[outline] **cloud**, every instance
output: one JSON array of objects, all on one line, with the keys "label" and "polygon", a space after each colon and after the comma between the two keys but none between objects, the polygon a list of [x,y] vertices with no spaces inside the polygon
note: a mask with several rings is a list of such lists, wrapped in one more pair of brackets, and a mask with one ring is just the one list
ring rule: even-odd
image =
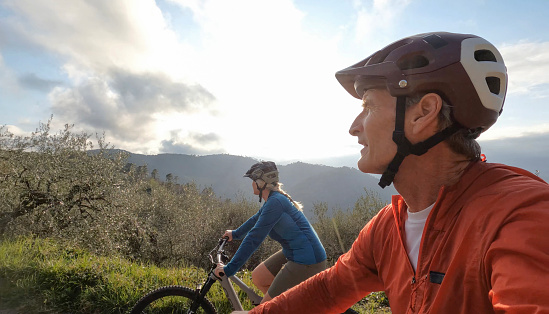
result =
[{"label": "cloud", "polygon": [[12,91],[10,92],[16,91],[20,88],[19,87],[15,79],[14,78],[14,74],[11,69],[5,65],[4,60],[3,62],[3,57],[0,53],[0,90],[1,92],[4,88],[6,91]]},{"label": "cloud", "polygon": [[50,100],[54,114],[62,120],[71,122],[85,129],[91,129],[95,131],[108,131],[109,135],[123,141],[134,141],[153,140],[157,135],[155,131],[156,116],[160,114],[181,113],[190,114],[213,107],[215,97],[200,85],[190,85],[178,82],[161,73],[135,73],[116,68],[109,76],[91,76],[81,82],[77,85],[69,88],[55,88],[50,95]]},{"label": "cloud", "polygon": [[[304,14],[295,7],[291,0],[269,0],[265,1],[245,0],[226,1],[222,0],[191,1],[185,0],[172,0],[185,10],[191,10],[194,22],[199,26],[200,44],[203,50],[196,62],[203,66],[195,74],[217,90],[238,89],[234,79],[241,80],[249,87],[244,95],[241,91],[236,91],[242,97],[254,92],[253,98],[257,95],[264,95],[266,86],[292,85],[280,80],[281,75],[291,80],[287,71],[298,64],[301,59],[303,64],[307,59],[301,58],[306,54],[310,59],[315,58],[315,54],[309,53],[314,50],[314,45],[302,30],[301,24]],[[227,84],[228,80],[232,80],[231,84]]]},{"label": "cloud", "polygon": [[39,77],[33,73],[29,73],[17,78],[20,85],[27,88],[36,90],[44,92],[48,92],[54,87],[63,83],[61,81],[44,79]]},{"label": "cloud", "polygon": [[0,131],[10,133],[16,136],[28,136],[30,135],[29,132],[26,132],[19,128],[19,127],[12,125],[0,125]]},{"label": "cloud", "polygon": [[151,110],[158,111],[175,110],[189,112],[200,110],[211,106],[215,99],[214,96],[200,85],[189,85],[182,83],[175,82],[167,76],[161,73],[145,73],[137,74],[121,70],[117,70],[112,72],[112,88],[119,96],[121,101],[131,105],[132,109]]},{"label": "cloud", "polygon": [[212,154],[225,153],[225,150],[219,148],[220,137],[216,134],[210,133],[205,134],[192,132],[185,137],[181,137],[178,133],[180,131],[172,131],[170,140],[165,140],[161,142],[160,152],[187,154],[199,155]]},{"label": "cloud", "polygon": [[[91,2],[79,0],[59,0],[54,4],[29,0],[7,0],[5,4],[17,13],[18,19],[12,23],[13,29],[16,30],[26,38],[46,49],[71,57],[73,61],[77,61],[90,66],[97,66],[102,63],[123,62],[127,60],[131,61],[135,55],[139,55],[140,50],[146,48],[146,32],[138,32],[140,23],[136,21],[137,13],[148,7],[149,12],[148,16],[143,16],[145,21],[155,21],[160,14],[153,1],[142,1],[136,2],[99,0]],[[155,22],[151,24],[151,28],[156,28]]]},{"label": "cloud", "polygon": [[64,64],[63,68],[71,80],[77,81],[91,74],[100,76],[108,74],[112,68],[131,69],[136,72],[162,72],[178,80],[194,81],[193,75],[197,70],[193,61],[199,56],[191,46],[179,40],[179,36],[170,28],[161,11],[153,0],[134,1],[130,0],[96,0],[92,1],[78,0],[59,0],[54,3],[30,0],[5,0],[3,4],[14,12],[10,19],[0,25],[7,28],[11,35],[7,40],[14,46],[23,47],[34,52],[48,53]]},{"label": "cloud", "polygon": [[549,76],[546,74],[549,73],[549,42],[539,42],[522,41],[512,44],[505,44],[501,46],[500,50],[508,69],[509,79],[509,91],[515,93],[535,93],[537,97],[549,97],[549,92],[547,87],[549,86]]},{"label": "cloud", "polygon": [[180,41],[174,31],[170,28],[154,0],[143,1],[121,0],[113,2],[109,0],[86,1],[82,0],[58,0],[55,4],[25,0],[5,0],[3,5],[14,12],[8,21],[2,21],[2,26],[9,27],[10,37],[6,39],[14,46],[50,54],[60,63],[69,83],[52,89],[58,82],[45,79],[32,74],[23,75],[18,82],[24,86],[42,91],[50,90],[49,99],[53,113],[59,123],[69,123],[87,132],[102,132],[118,146],[140,152],[157,151],[159,141],[167,137],[166,130],[175,126],[161,125],[171,116],[184,116],[188,119],[198,113],[217,114],[216,97],[202,85],[198,84],[194,73],[199,72],[198,57],[190,46]]},{"label": "cloud", "polygon": [[[394,22],[405,10],[412,0],[374,0],[372,1],[355,1],[355,9],[358,13],[356,23],[356,27],[355,31],[356,41],[360,43],[370,41],[374,37],[379,38],[392,37],[391,33],[394,29],[390,25],[398,25],[398,23]],[[370,2],[372,5],[367,6],[362,2]]]},{"label": "cloud", "polygon": [[[200,30],[200,45],[204,50],[196,62],[203,65],[198,74],[200,82],[218,98],[220,109],[224,115],[217,123],[215,132],[223,135],[225,148],[232,154],[252,156],[268,156],[272,158],[299,158],[305,155],[328,155],[334,152],[325,149],[325,143],[333,140],[340,142],[338,134],[347,134],[350,116],[354,114],[356,107],[341,105],[342,100],[353,101],[352,97],[340,97],[344,92],[335,79],[333,74],[347,64],[338,53],[340,39],[332,33],[314,36],[318,29],[307,29],[306,15],[296,7],[295,1],[285,0],[237,0],[233,1],[219,0],[194,1],[190,0],[172,0],[184,8],[185,13],[193,13],[193,20]],[[264,141],[265,133],[282,140],[277,143]],[[331,121],[321,128],[317,128],[318,121]],[[313,137],[308,131],[313,129],[317,132]],[[250,128],[255,128],[256,132],[250,132]]]},{"label": "cloud", "polygon": [[195,133],[191,133],[190,136],[192,139],[202,144],[209,145],[207,144],[215,143],[219,142],[220,138],[217,134],[212,133],[204,134]]}]

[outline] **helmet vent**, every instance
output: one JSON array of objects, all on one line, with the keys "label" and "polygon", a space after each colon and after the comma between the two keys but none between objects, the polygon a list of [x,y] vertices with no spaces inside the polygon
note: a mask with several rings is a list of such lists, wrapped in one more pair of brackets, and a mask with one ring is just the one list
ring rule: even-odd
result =
[{"label": "helmet vent", "polygon": [[397,63],[397,66],[402,70],[406,70],[420,68],[424,67],[428,65],[429,65],[429,61],[425,56],[421,55],[416,55],[412,56],[400,59]]},{"label": "helmet vent", "polygon": [[491,93],[498,95],[499,95],[500,91],[500,78],[496,77],[486,77],[486,82]]},{"label": "helmet vent", "polygon": [[435,49],[437,49],[447,45],[449,43],[443,39],[439,36],[434,34],[432,34],[423,38],[423,40],[429,44]]},{"label": "helmet vent", "polygon": [[367,64],[369,65],[382,63],[387,58],[389,54],[398,48],[403,46],[409,43],[409,41],[407,40],[400,40],[375,53],[368,61]]},{"label": "helmet vent", "polygon": [[482,61],[486,61],[497,62],[497,60],[493,52],[489,50],[476,50],[474,54],[475,60],[480,62]]}]

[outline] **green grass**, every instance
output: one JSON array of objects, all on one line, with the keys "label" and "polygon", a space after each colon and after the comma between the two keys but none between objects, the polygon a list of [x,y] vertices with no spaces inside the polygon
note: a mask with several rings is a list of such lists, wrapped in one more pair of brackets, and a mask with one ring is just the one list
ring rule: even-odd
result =
[{"label": "green grass", "polygon": [[[23,238],[0,243],[0,310],[12,309],[22,313],[126,313],[140,297],[149,291],[164,285],[181,285],[193,288],[207,277],[206,271],[195,267],[179,268],[164,268],[132,262],[122,258],[96,256],[74,247],[65,247],[51,240]],[[380,305],[380,300],[384,295],[375,294],[354,308],[361,313],[390,313],[389,309]],[[231,308],[219,284],[214,285],[207,296],[220,313],[231,313]],[[238,273],[245,283],[252,287],[250,271]],[[251,308],[250,303],[241,296],[245,308]]]}]

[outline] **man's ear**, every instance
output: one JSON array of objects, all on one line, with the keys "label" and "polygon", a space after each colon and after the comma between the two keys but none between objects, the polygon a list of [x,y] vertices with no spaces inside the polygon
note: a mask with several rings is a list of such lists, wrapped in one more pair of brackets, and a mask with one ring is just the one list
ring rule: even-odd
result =
[{"label": "man's ear", "polygon": [[409,108],[411,128],[412,134],[417,135],[426,132],[432,135],[438,131],[438,115],[442,107],[442,99],[437,93],[429,93],[424,96],[421,99],[418,103]]}]

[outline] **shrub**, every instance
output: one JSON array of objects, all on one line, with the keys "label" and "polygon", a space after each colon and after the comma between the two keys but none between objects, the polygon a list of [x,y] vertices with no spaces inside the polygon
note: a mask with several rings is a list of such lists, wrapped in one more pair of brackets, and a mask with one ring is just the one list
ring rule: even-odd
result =
[{"label": "shrub", "polygon": [[[233,200],[225,200],[217,197],[210,187],[200,187],[193,183],[178,184],[176,177],[161,183],[157,178],[157,174],[149,176],[146,165],[134,165],[127,163],[127,154],[110,147],[102,137],[97,137],[95,146],[87,133],[75,133],[69,125],[54,135],[50,132],[50,119],[29,136],[15,136],[4,127],[0,128],[0,188],[0,198],[4,200],[0,206],[0,232],[4,237],[26,235],[55,238],[77,245],[97,254],[114,254],[161,266],[188,265],[203,267],[204,257],[226,229],[236,229],[259,209],[258,203],[248,201],[243,197]],[[333,264],[342,253],[349,249],[361,229],[382,205],[378,197],[366,191],[365,195],[358,200],[354,208],[346,210],[336,209],[331,217],[327,216],[328,209],[326,204],[315,204],[314,226],[327,251],[329,264]],[[280,248],[278,244],[268,238],[244,267],[252,268]],[[232,243],[227,249],[234,252],[239,243]]]},{"label": "shrub", "polygon": [[326,250],[328,258],[328,264],[333,265],[341,255],[349,250],[360,232],[366,224],[384,205],[378,195],[365,189],[365,194],[358,199],[353,209],[341,210],[343,209],[334,209],[331,217],[327,215],[328,208],[326,203],[318,203],[314,205],[315,222],[313,225]]},{"label": "shrub", "polygon": [[[98,149],[94,150],[94,145],[86,133],[74,133],[69,125],[56,134],[51,134],[50,119],[29,136],[17,136],[0,126],[0,187],[0,234],[5,237],[24,235],[55,238],[78,245],[98,254],[116,254],[158,265],[191,265],[201,266],[205,255],[223,233],[225,229],[236,228],[258,210],[258,205],[242,198],[235,201],[219,199],[210,187],[202,188],[193,183],[178,184],[176,178],[163,182],[149,176],[146,165],[135,166],[127,163],[127,154],[109,147],[103,138],[97,138]],[[276,250],[271,240],[267,242],[246,265],[253,267],[265,256]],[[237,245],[233,244],[228,248],[235,251]]]}]

